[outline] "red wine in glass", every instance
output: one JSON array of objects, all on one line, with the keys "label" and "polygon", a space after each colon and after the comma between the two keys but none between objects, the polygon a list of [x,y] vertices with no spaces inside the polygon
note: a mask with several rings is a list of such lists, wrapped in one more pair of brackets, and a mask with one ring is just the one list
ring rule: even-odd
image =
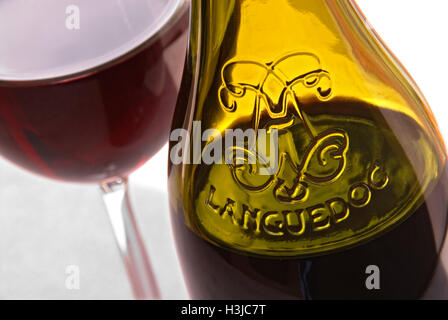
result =
[{"label": "red wine in glass", "polygon": [[[80,52],[89,51],[91,43],[99,41],[97,54],[106,55],[105,48],[113,48],[111,41],[119,43],[127,41],[127,34],[115,33],[112,39],[105,38],[102,30],[95,29],[95,23],[83,22],[83,14],[88,15],[91,6],[84,7],[80,2],[81,25],[79,30],[67,30],[63,20],[59,28],[55,25],[48,36],[48,30],[34,30],[31,23],[21,42],[9,34],[9,39],[0,42],[0,149],[3,156],[18,165],[34,172],[53,178],[79,182],[97,182],[112,178],[125,176],[147,161],[167,140],[177,93],[175,80],[170,72],[170,65],[180,71],[183,61],[168,61],[165,55],[167,47],[182,31],[183,25],[179,24],[148,43],[142,43],[140,48],[125,48],[125,54],[113,61],[102,61],[102,66],[86,65],[91,71],[76,70],[73,61],[78,57],[70,48],[77,45]],[[68,55],[56,42],[63,37],[69,37],[78,32],[83,34],[73,36],[73,41],[83,42],[71,44]],[[33,5],[24,6],[16,5],[29,20],[33,15]],[[48,16],[64,16],[64,4],[57,4]],[[48,59],[57,50],[62,50],[54,67]],[[142,1],[148,10],[154,10],[149,5],[154,1]],[[1,12],[1,21],[8,16],[6,12]],[[39,42],[26,37],[42,37]],[[21,24],[17,22],[12,24],[18,29]],[[97,56],[91,57],[86,53],[86,59],[91,60]],[[117,41],[116,36],[124,36]],[[59,15],[53,11],[59,10]]]},{"label": "red wine in glass", "polygon": [[[127,175],[143,164],[167,142],[178,90],[176,83],[183,68],[185,49],[182,35],[187,25],[186,0],[94,0],[59,0],[27,1],[5,0],[0,2],[0,23],[7,27],[0,29],[0,155],[25,169],[47,177],[64,181],[101,184],[104,198],[135,294],[136,298],[157,298],[158,294],[142,242],[138,233],[127,196]],[[112,201],[113,196],[125,204],[124,209],[116,208]],[[117,220],[125,219],[117,225]]]}]

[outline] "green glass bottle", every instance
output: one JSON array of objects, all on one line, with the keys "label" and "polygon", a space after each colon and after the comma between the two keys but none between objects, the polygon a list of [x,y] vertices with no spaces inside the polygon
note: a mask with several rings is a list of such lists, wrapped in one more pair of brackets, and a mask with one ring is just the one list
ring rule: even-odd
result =
[{"label": "green glass bottle", "polygon": [[189,292],[193,298],[219,299],[231,298],[268,299],[423,298],[431,288],[445,234],[448,205],[448,177],[445,147],[425,99],[404,69],[369,27],[354,1],[318,0],[193,0],[189,49],[181,92],[174,121],[170,153],[169,184],[173,229]]}]

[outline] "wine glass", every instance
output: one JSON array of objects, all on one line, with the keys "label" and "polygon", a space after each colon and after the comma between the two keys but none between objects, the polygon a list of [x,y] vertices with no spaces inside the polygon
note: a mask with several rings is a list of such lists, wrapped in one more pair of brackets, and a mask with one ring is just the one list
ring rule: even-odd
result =
[{"label": "wine glass", "polygon": [[0,154],[17,165],[35,173],[63,181],[99,184],[105,204],[134,294],[136,299],[159,299],[160,295],[132,210],[128,195],[128,175],[142,165],[164,145],[168,136],[177,94],[177,89],[172,74],[180,74],[185,53],[180,51],[175,59],[167,59],[164,54],[184,32],[187,22],[187,0],[98,0],[94,2],[86,0],[45,0],[37,2],[7,0],[0,2],[0,22],[7,27],[0,29]]}]

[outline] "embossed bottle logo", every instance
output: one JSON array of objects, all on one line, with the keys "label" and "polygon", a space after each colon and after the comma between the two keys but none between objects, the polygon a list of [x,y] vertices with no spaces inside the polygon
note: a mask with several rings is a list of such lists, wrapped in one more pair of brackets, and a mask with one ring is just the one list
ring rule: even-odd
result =
[{"label": "embossed bottle logo", "polygon": [[397,160],[403,157],[401,148],[393,148],[394,142],[388,141],[373,121],[366,118],[341,114],[332,110],[332,99],[335,94],[331,72],[324,69],[319,58],[311,53],[298,52],[286,54],[271,62],[260,62],[235,58],[222,66],[221,83],[217,93],[217,101],[229,128],[249,127],[256,131],[262,129],[269,133],[278,129],[278,166],[272,175],[261,175],[259,169],[264,163],[253,163],[241,158],[250,155],[255,159],[263,158],[247,146],[241,154],[241,147],[232,147],[234,162],[197,169],[207,171],[207,181],[202,187],[196,202],[197,225],[210,241],[237,249],[258,254],[295,256],[313,254],[355,244],[385,230],[407,214],[398,203],[414,194],[414,176],[410,175],[403,185],[392,184],[394,174],[413,170]]},{"label": "embossed bottle logo", "polygon": [[[224,66],[222,73],[223,83],[219,91],[219,98],[222,108],[229,112],[238,112],[238,98],[242,98],[249,92],[253,92],[255,100],[253,126],[256,130],[261,127],[269,131],[275,128],[287,133],[288,129],[299,122],[303,125],[310,140],[308,147],[303,155],[298,154],[295,150],[280,152],[280,163],[277,173],[262,183],[252,182],[250,177],[251,171],[241,166],[236,165],[232,166],[233,176],[235,180],[240,186],[249,191],[264,191],[272,188],[277,201],[289,203],[303,202],[309,198],[308,182],[318,185],[333,183],[342,175],[346,166],[346,154],[349,148],[349,136],[343,128],[332,128],[318,133],[302,108],[301,103],[296,93],[296,88],[313,90],[319,99],[324,101],[330,99],[332,91],[330,73],[321,68],[321,63],[317,56],[309,53],[292,53],[284,56],[272,63],[261,64],[253,61],[231,61]],[[238,77],[236,82],[233,75],[242,71],[238,69],[244,70],[249,77],[245,82]],[[307,66],[301,74],[296,74],[298,66]],[[269,116],[265,120],[262,116],[263,111]],[[335,161],[327,161],[328,157]],[[313,170],[316,163],[317,170]]]}]

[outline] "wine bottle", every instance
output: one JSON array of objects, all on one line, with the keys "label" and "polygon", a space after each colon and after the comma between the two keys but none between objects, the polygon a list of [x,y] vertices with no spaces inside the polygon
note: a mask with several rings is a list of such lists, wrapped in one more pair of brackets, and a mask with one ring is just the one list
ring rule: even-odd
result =
[{"label": "wine bottle", "polygon": [[[169,187],[173,229],[186,282],[192,298],[217,299],[423,299],[431,287],[445,236],[448,208],[448,174],[445,148],[434,118],[422,94],[406,71],[369,26],[354,1],[278,0],[274,1],[242,0],[192,0],[190,44],[181,91],[174,120],[170,148]],[[439,281],[436,297],[448,288]]]}]

